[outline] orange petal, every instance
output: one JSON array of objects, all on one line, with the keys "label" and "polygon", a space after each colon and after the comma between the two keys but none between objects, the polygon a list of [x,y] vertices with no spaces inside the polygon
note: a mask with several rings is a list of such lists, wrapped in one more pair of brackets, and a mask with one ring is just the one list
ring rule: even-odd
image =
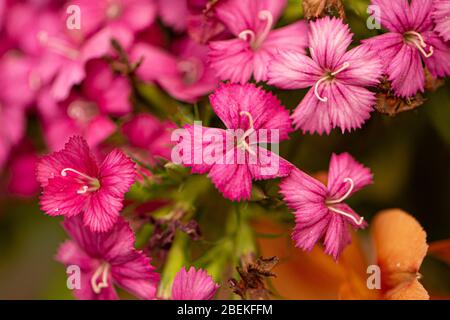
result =
[{"label": "orange petal", "polygon": [[445,262],[450,265],[450,239],[446,239],[446,240],[437,241],[430,244],[428,251],[428,254],[430,254],[439,259]]},{"label": "orange petal", "polygon": [[406,282],[403,284],[399,285],[395,288],[385,294],[385,298],[391,300],[429,300],[429,296],[427,291],[417,279],[416,279],[411,282]]},{"label": "orange petal", "polygon": [[310,253],[305,252],[295,247],[290,235],[292,231],[291,227],[280,225],[268,220],[259,220],[253,224],[258,233],[273,234],[282,234],[285,236],[274,238],[258,238],[258,244],[261,251],[260,254],[264,256],[278,256],[280,261],[273,271],[278,276],[270,280],[276,291],[284,298],[291,299],[337,299],[339,296],[339,289],[342,283],[347,277],[348,268],[353,264],[358,274],[365,268],[361,252],[356,237],[353,238],[353,243],[345,249],[338,264],[329,256],[325,254],[320,246],[315,246]]},{"label": "orange petal", "polygon": [[[412,216],[401,210],[397,209],[383,211],[376,215],[372,224],[372,230],[377,256],[377,260],[382,272],[382,281],[384,290],[392,290],[397,291],[396,296],[402,296],[407,297],[409,293],[412,296],[425,296],[421,293],[421,285],[417,282],[416,277],[422,262],[427,252],[426,234],[422,227]],[[410,293],[406,292],[411,289]]]}]

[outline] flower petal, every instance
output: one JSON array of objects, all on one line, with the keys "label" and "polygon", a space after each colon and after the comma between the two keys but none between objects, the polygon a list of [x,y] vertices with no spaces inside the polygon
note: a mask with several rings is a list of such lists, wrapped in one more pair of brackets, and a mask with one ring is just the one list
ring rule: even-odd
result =
[{"label": "flower petal", "polygon": [[201,269],[197,270],[193,267],[190,268],[188,273],[184,267],[176,274],[173,282],[172,289],[172,294],[171,298],[174,300],[211,300],[214,296],[219,286],[213,281],[212,277],[207,274],[207,272]]},{"label": "flower petal", "polygon": [[275,55],[268,68],[268,72],[269,84],[284,89],[299,89],[313,86],[323,75],[322,69],[318,66],[316,62],[307,56],[299,52],[281,50]]},{"label": "flower petal", "polygon": [[357,162],[350,154],[346,153],[340,154],[333,154],[330,161],[328,176],[328,184],[329,196],[334,199],[338,199],[348,192],[350,187],[349,183],[344,181],[347,178],[351,178],[353,185],[352,191],[350,195],[356,192],[366,186],[373,183],[373,176],[370,169]]},{"label": "flower petal", "polygon": [[352,34],[348,25],[343,23],[344,22],[340,19],[325,17],[310,23],[309,44],[311,56],[323,69],[329,69],[333,70],[337,68],[339,61],[346,51],[352,40]]}]

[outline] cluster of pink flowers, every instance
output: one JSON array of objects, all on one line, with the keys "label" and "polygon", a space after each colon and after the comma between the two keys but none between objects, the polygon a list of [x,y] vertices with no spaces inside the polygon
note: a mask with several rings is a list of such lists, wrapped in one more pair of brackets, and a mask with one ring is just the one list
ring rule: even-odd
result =
[{"label": "cluster of pink flowers", "polygon": [[[315,179],[259,143],[271,144],[287,140],[294,130],[312,134],[329,134],[338,127],[343,134],[361,128],[369,118],[376,102],[376,87],[385,76],[398,98],[409,98],[425,90],[425,66],[435,79],[450,76],[450,0],[371,0],[381,11],[382,34],[355,44],[350,28],[343,19],[326,17],[310,21],[302,20],[283,27],[276,26],[287,4],[287,0],[105,0],[41,1],[7,0],[0,2],[0,168],[8,169],[11,175],[7,188],[12,193],[27,196],[35,194],[40,186],[43,190],[40,200],[41,210],[51,216],[64,216],[64,227],[71,238],[59,248],[57,259],[65,265],[79,265],[82,271],[82,287],[74,293],[81,299],[116,299],[114,284],[143,299],[158,299],[159,275],[144,252],[134,249],[135,238],[129,223],[121,216],[125,195],[139,178],[151,175],[142,164],[155,165],[160,157],[170,161],[176,144],[184,150],[181,163],[197,174],[206,174],[224,197],[233,201],[251,199],[253,181],[281,178],[280,191],[288,207],[294,211],[296,225],[292,237],[298,247],[306,251],[322,240],[326,253],[337,259],[351,239],[349,228],[362,229],[368,224],[344,202],[354,193],[372,183],[372,173],[346,153],[332,156],[326,185]],[[193,104],[208,95],[212,109],[226,129],[187,124],[182,129],[199,142],[179,136],[174,141],[171,132],[178,127],[173,121],[160,119],[137,107],[135,81],[154,84],[181,104]],[[205,271],[192,269],[178,272],[172,287],[172,299],[212,299],[218,287]],[[309,89],[292,113],[261,84],[280,89]],[[50,154],[39,159],[32,140],[26,135],[27,129],[41,131]],[[79,28],[68,28],[69,6],[77,6],[81,12]],[[219,150],[225,161],[215,162],[193,159],[211,149]],[[225,144],[228,129],[242,131],[234,144]],[[169,43],[159,21],[169,28],[175,40]],[[115,62],[124,68],[136,68],[122,73],[112,67]],[[36,167],[38,184],[28,178]],[[276,130],[277,136],[261,134],[266,130]],[[111,44],[113,40],[120,45],[121,52]],[[257,136],[257,143],[252,143],[251,136]]]}]

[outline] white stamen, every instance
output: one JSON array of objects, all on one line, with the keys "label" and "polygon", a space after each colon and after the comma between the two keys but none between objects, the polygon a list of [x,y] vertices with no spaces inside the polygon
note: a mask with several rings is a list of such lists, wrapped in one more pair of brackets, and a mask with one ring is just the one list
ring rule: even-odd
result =
[{"label": "white stamen", "polygon": [[243,40],[246,41],[247,41],[252,44],[255,43],[256,36],[254,32],[251,30],[247,29],[239,33],[238,37]]},{"label": "white stamen", "polygon": [[246,142],[246,138],[250,136],[255,130],[254,129],[254,121],[252,115],[247,111],[242,111],[238,114],[241,116],[245,115],[248,119],[249,123],[249,129],[246,130],[243,135],[239,140],[237,146],[238,148],[245,147],[243,148],[253,155],[256,156],[256,154],[254,150],[250,148],[249,144]]},{"label": "white stamen", "polygon": [[274,21],[273,16],[271,12],[267,10],[263,10],[259,12],[258,17],[261,21],[266,21],[266,24],[261,34],[259,35],[257,40],[255,44],[256,48],[257,48],[264,42],[271,30],[273,26]]},{"label": "white stamen", "polygon": [[78,58],[79,52],[75,49],[71,48],[57,38],[49,37],[48,33],[44,31],[40,31],[38,34],[38,38],[41,43],[42,44],[52,49],[56,52],[62,55],[74,60]]},{"label": "white stamen", "polygon": [[[107,288],[108,286],[108,282],[109,264],[105,262],[100,265],[95,272],[91,278],[91,286],[94,292],[94,293],[99,294],[103,288]],[[97,284],[97,280],[101,275],[101,282]]]},{"label": "white stamen", "polygon": [[72,172],[79,175],[84,178],[92,182],[97,182],[98,180],[98,179],[91,177],[79,171],[72,168],[64,168],[61,172],[61,176],[65,177],[67,176],[67,172]]},{"label": "white stamen", "polygon": [[273,26],[274,22],[273,16],[271,12],[267,10],[263,10],[259,12],[258,17],[261,21],[266,21],[263,30],[257,35],[254,30],[246,29],[239,33],[238,37],[244,41],[248,41],[253,49],[258,49],[266,39],[271,30]]},{"label": "white stamen", "polygon": [[331,206],[327,208],[336,213],[340,214],[349,218],[353,220],[357,225],[361,225],[364,219],[363,217],[359,217],[361,218],[358,220],[352,215],[341,210],[335,208]]},{"label": "white stamen", "polygon": [[354,189],[355,185],[353,180],[348,177],[344,179],[344,182],[350,184],[350,186],[344,195],[338,199],[334,199],[328,200],[327,199],[326,204],[329,210],[347,217],[353,220],[357,225],[361,225],[364,219],[362,216],[358,221],[353,215],[352,215],[334,207],[333,206],[334,204],[338,204],[346,200],[351,194]]},{"label": "white stamen", "polygon": [[88,186],[84,185],[82,188],[77,191],[77,194],[83,194],[87,192],[88,192],[89,188]]},{"label": "white stamen", "polygon": [[416,47],[426,58],[430,58],[434,53],[434,48],[430,44],[429,49],[430,52],[428,53],[424,50],[427,46],[427,45],[424,39],[420,33],[413,31],[409,31],[405,33],[405,35],[410,34],[416,36],[419,41],[419,43],[416,42],[418,41],[411,41]]},{"label": "white stamen", "polygon": [[325,97],[321,97],[318,91],[318,88],[321,83],[329,79],[330,76],[334,77],[343,71],[347,69],[350,65],[350,63],[346,62],[339,68],[339,69],[333,72],[329,75],[327,75],[319,79],[315,84],[314,89],[314,93],[319,100],[323,102],[327,102],[329,98]]},{"label": "white stamen", "polygon": [[348,177],[344,179],[344,183],[349,183],[350,185],[349,189],[347,191],[341,198],[334,200],[329,200],[326,202],[328,205],[337,204],[342,202],[346,200],[350,195],[354,188],[354,182],[350,177],[349,179]]}]

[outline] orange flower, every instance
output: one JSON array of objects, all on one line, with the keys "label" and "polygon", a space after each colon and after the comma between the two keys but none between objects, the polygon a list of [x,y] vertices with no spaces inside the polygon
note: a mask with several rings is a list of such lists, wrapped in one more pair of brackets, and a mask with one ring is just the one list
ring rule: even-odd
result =
[{"label": "orange flower", "polygon": [[[418,222],[410,215],[400,209],[393,209],[379,212],[371,222],[372,239],[375,250],[362,250],[361,244],[354,234],[352,244],[345,250],[338,264],[324,254],[321,248],[316,246],[309,254],[294,248],[289,238],[267,239],[259,239],[263,256],[276,255],[280,257],[281,263],[274,271],[277,275],[272,284],[274,288],[283,298],[296,299],[338,299],[429,299],[429,295],[418,280],[420,278],[419,269],[427,252],[426,234]],[[368,263],[367,258],[371,251],[375,253],[374,261],[381,271],[381,289],[369,289],[366,282],[368,277],[367,270]],[[275,226],[259,223],[256,228],[261,232],[280,232],[280,226],[277,231]]]}]

